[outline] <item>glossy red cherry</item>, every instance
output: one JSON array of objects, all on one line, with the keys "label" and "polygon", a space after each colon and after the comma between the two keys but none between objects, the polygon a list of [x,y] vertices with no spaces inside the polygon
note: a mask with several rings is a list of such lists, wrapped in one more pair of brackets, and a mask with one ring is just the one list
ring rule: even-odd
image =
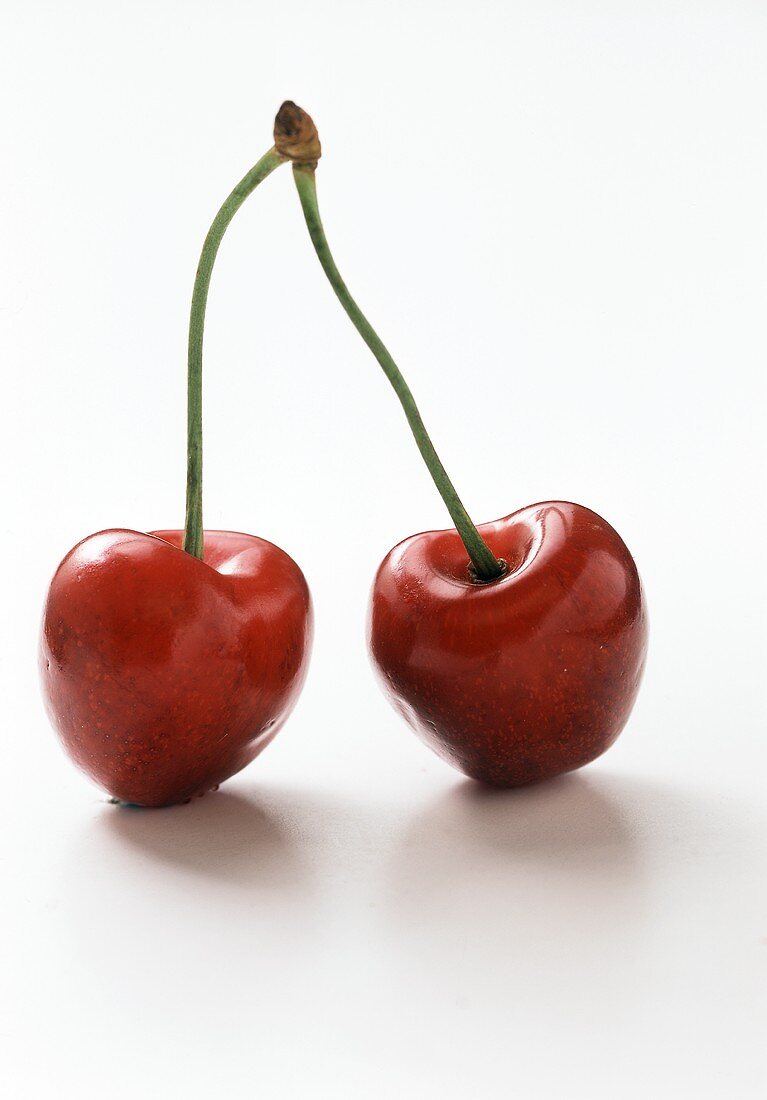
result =
[{"label": "glossy red cherry", "polygon": [[211,789],[250,763],[275,736],[298,697],[305,675],[312,635],[312,611],[306,580],[297,565],[280,548],[251,535],[222,531],[206,531],[204,561],[182,551],[180,530],[151,533],[111,529],[86,538],[67,555],[53,578],[45,607],[41,651],[41,668],[48,713],[70,757],[96,782],[119,800],[150,807],[182,802]]},{"label": "glossy red cherry", "polygon": [[409,538],[393,549],[382,563],[374,583],[369,623],[370,651],[384,689],[397,711],[435,752],[469,776],[495,785],[517,786],[545,779],[590,763],[612,744],[629,718],[644,667],[647,642],[647,620],[641,583],[634,561],[620,537],[607,522],[587,508],[564,502],[548,502],[524,508],[508,517],[478,528],[493,553],[509,565],[505,576],[486,584],[474,583],[468,569],[467,553],[456,530],[432,531]]},{"label": "glossy red cherry", "polygon": [[276,546],[247,534],[203,530],[203,344],[209,287],[220,244],[236,212],[251,193],[283,163],[320,156],[319,141],[311,119],[291,103],[284,104],[275,121],[275,144],[256,162],[225,199],[206,234],[194,279],[187,346],[187,465],[185,530],[144,533],[119,529],[93,535],[79,543],[62,562],[50,586],[44,617],[41,657],[44,692],[50,717],[70,755],[83,770],[120,800],[148,806],[176,803],[204,793],[248,764],[271,741],[294,705],[305,675],[313,627],[308,587],[298,566]]}]

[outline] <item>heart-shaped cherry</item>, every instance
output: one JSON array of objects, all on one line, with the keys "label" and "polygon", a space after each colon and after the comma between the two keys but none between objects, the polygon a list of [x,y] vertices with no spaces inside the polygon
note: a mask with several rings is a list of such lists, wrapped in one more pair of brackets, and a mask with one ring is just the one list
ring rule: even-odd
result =
[{"label": "heart-shaped cherry", "polygon": [[476,583],[467,568],[466,551],[456,530],[434,531],[414,536],[395,547],[381,564],[373,587],[369,623],[369,649],[386,695],[416,733],[443,758],[473,778],[507,787],[541,780],[584,765],[603,753],[621,732],[635,701],[646,656],[647,624],[640,580],[632,557],[614,529],[591,510],[567,502],[548,502],[528,507],[478,529],[494,554],[508,563],[503,577],[488,583]]},{"label": "heart-shaped cherry", "polygon": [[41,649],[43,686],[48,712],[69,754],[82,769],[117,799],[146,806],[168,805],[205,792],[244,767],[270,742],[294,705],[305,675],[313,627],[308,587],[298,566],[279,548],[251,535],[202,529],[202,360],[205,313],[212,270],[221,240],[236,211],[261,181],[283,162],[319,156],[319,143],[311,118],[286,103],[275,121],[275,145],[241,180],[220,209],[205,240],[195,280],[189,326],[188,387],[187,505],[185,531],[146,533],[115,529],[87,537],[66,556],[52,581],[45,609]]},{"label": "heart-shaped cherry", "polygon": [[588,763],[610,746],[626,722],[638,689],[646,654],[647,624],[641,585],[634,561],[616,532],[596,514],[576,504],[553,502],[531,506],[503,520],[477,528],[470,519],[431,442],[411,392],[392,357],[348,291],[330,251],[319,214],[314,164],[293,162],[294,177],[311,238],[321,264],[341,304],[386,374],[402,405],[423,458],[455,524],[455,530],[430,532],[407,539],[388,554],[375,579],[370,618],[370,650],[385,690],[398,712],[435,751],[469,775],[499,785],[517,785],[550,777]]},{"label": "heart-shaped cherry", "polygon": [[253,536],[225,531],[206,531],[204,562],[182,550],[182,531],[163,531],[152,534],[112,529],[86,538],[67,555],[53,578],[44,614],[42,642],[42,672],[49,715],[71,757],[93,780],[121,801],[147,806],[165,806],[204,793],[249,764],[273,738],[293,708],[305,676],[311,637],[311,607],[308,588],[300,568],[280,548]]}]

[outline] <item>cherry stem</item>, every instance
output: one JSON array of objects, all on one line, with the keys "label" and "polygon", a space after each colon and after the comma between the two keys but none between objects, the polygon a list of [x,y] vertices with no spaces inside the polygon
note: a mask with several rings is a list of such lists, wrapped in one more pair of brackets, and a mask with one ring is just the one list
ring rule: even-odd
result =
[{"label": "cherry stem", "polygon": [[410,389],[391,355],[354,300],[340,274],[331,253],[324,231],[318,207],[314,166],[294,163],[294,177],[309,233],[321,265],[338,299],[357,330],[385,373],[401,404],[422,457],[444,502],[467,551],[476,579],[483,582],[491,581],[503,575],[507,568],[497,559],[483,539],[465,509],[430,439]]},{"label": "cherry stem", "polygon": [[190,314],[188,344],[187,484],[186,495],[186,514],[183,550],[198,558],[203,559],[204,547],[202,496],[203,451],[202,444],[202,376],[203,342],[206,308],[212,272],[221,241],[236,212],[258,185],[275,169],[287,159],[273,147],[256,163],[237,185],[220,208],[208,232],[202,250],[195,278]]}]

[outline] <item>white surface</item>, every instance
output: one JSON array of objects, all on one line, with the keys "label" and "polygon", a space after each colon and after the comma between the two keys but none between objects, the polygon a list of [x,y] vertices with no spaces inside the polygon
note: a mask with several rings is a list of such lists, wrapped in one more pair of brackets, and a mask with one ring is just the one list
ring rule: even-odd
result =
[{"label": "white surface", "polygon": [[[767,211],[767,10],[756,3],[388,3],[384,4],[5,3],[0,51],[2,444],[3,931],[2,1090],[9,1097],[296,1097],[753,1098],[763,1095],[767,919],[765,887],[765,528],[763,448]],[[293,719],[259,761],[219,793],[188,807],[151,814],[114,809],[69,766],[45,723],[33,660],[44,589],[59,558],[84,534],[113,524],[148,529],[182,522],[185,328],[192,278],[205,228],[230,187],[269,144],[271,115],[287,95],[315,114],[326,149],[319,176],[325,223],[342,271],[408,374],[445,461],[478,521],[551,496],[580,500],[607,516],[632,547],[647,585],[652,617],[651,660],[639,703],[624,736],[603,760],[579,774],[521,794],[488,794],[463,781],[415,741],[377,691],[363,647],[364,609],[376,562],[402,536],[446,521],[391,393],[326,287],[305,235],[288,171],[282,168],[241,211],[222,249],[211,296],[206,361],[206,522],[266,535],[298,558],[316,595],[317,637],[310,679]]]}]

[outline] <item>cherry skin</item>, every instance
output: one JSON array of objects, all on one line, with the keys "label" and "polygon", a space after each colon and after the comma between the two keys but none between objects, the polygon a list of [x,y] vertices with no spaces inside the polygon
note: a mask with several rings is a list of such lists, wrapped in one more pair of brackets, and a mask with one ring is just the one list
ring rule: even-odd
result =
[{"label": "cherry skin", "polygon": [[532,505],[479,529],[493,553],[508,564],[506,575],[485,585],[472,582],[466,552],[456,530],[433,531],[414,536],[395,546],[380,566],[373,588],[369,620],[369,641],[372,659],[386,694],[400,715],[436,753],[469,776],[493,785],[512,787],[543,780],[587,764],[603,753],[616,739],[629,717],[641,680],[647,649],[647,618],[641,581],[630,553],[614,529],[593,511],[575,504],[555,501]]},{"label": "cherry skin", "polygon": [[255,536],[225,531],[206,531],[204,561],[182,551],[182,531],[141,532],[110,529],[86,538],[65,557],[52,580],[44,612],[41,651],[43,689],[49,716],[71,758],[95,781],[118,800],[144,806],[162,806],[182,802],[208,791],[250,763],[274,737],[292,709],[304,681],[312,635],[312,608],[307,584],[299,567],[281,549]]}]

